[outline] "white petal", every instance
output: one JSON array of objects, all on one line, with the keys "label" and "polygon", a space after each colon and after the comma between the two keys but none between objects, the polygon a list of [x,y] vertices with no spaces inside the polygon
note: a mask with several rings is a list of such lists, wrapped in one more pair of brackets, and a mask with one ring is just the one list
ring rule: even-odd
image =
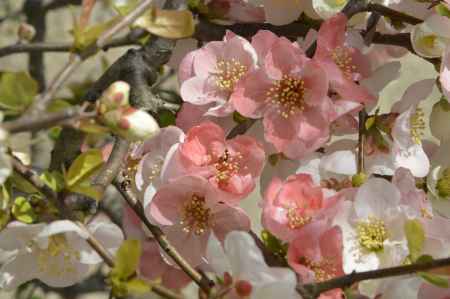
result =
[{"label": "white petal", "polygon": [[208,243],[207,247],[206,256],[209,264],[212,268],[215,273],[221,276],[226,272],[233,275],[232,269],[227,257],[221,244],[214,234],[215,233],[211,233]]},{"label": "white petal", "polygon": [[387,63],[377,68],[372,74],[369,78],[363,79],[360,83],[368,89],[372,94],[377,95],[390,83],[396,79],[397,79],[400,74],[400,70],[401,66],[400,62],[395,61],[393,62]]},{"label": "white petal", "polygon": [[0,289],[7,291],[16,289],[20,285],[25,282],[38,277],[36,261],[35,260],[35,256],[31,254],[25,254],[16,257],[3,265],[0,269]]},{"label": "white petal", "polygon": [[428,157],[420,144],[416,144],[406,149],[402,149],[398,148],[394,145],[393,150],[393,156],[394,164],[395,168],[402,167],[409,169],[414,177],[425,177],[428,173],[430,169],[430,162]]},{"label": "white petal", "polygon": [[357,192],[354,204],[355,211],[358,218],[367,218],[371,216],[383,219],[387,212],[391,209],[397,208],[400,202],[401,195],[399,191],[392,183],[380,178],[371,178],[366,183],[361,186]]},{"label": "white petal", "polygon": [[343,151],[337,151],[328,155],[323,156],[320,163],[320,167],[325,170],[330,172],[347,175],[352,175],[356,174],[357,170],[356,160],[356,156],[354,152],[349,150]]},{"label": "white petal", "polygon": [[431,93],[435,84],[435,78],[430,79],[426,79],[415,82],[407,88],[400,101],[395,103],[392,108],[392,112],[402,113],[409,109],[412,106],[418,106],[419,102],[426,99]]}]

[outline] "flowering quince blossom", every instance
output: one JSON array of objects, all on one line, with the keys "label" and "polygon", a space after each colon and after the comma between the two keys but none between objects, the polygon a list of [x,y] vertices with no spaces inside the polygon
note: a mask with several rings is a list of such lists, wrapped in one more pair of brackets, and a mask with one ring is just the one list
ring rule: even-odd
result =
[{"label": "flowering quince blossom", "polygon": [[320,66],[315,62],[307,58],[296,43],[292,43],[284,37],[279,38],[269,31],[260,31],[252,40],[260,60],[261,68],[249,74],[237,84],[236,89],[231,98],[236,110],[241,114],[250,118],[258,118],[263,117],[265,139],[274,145],[277,150],[284,153],[289,158],[298,159],[315,150],[325,143],[329,137],[329,125],[334,113],[331,101],[327,96],[328,86],[327,76]]},{"label": "flowering quince blossom", "polygon": [[[38,279],[50,286],[57,287],[66,287],[79,282],[86,277],[91,266],[102,262],[101,258],[86,241],[88,233],[79,228],[75,223],[67,220],[60,220],[49,223],[29,224],[18,222],[11,222],[0,234],[0,249],[10,253],[11,255],[4,265],[0,268],[0,287],[6,290],[12,290],[28,280]],[[122,232],[115,224],[100,221],[93,221],[87,227],[93,236],[105,245],[112,254],[120,245],[123,240]]]},{"label": "flowering quince blossom", "polygon": [[417,82],[411,85],[407,90],[400,101],[394,104],[391,111],[399,114],[392,129],[393,146],[391,150],[394,168],[403,167],[410,169],[414,176],[419,177],[423,177],[428,174],[430,165],[429,159],[423,148],[421,139],[425,128],[424,112],[419,106],[420,102],[424,100],[431,92],[434,85],[434,78]]},{"label": "flowering quince blossom", "polygon": [[211,234],[208,243],[206,256],[209,264],[216,275],[223,280],[224,287],[231,287],[229,292],[225,298],[273,299],[274,298],[299,299],[301,298],[295,289],[297,282],[295,275],[289,268],[268,267],[260,250],[256,245],[255,242],[248,233],[234,231],[227,234],[223,243],[218,240],[214,234]]},{"label": "flowering quince blossom", "polygon": [[292,241],[296,236],[299,231],[309,224],[324,218],[332,218],[335,211],[333,209],[339,197],[333,197],[325,198],[321,186],[315,186],[310,175],[304,174],[299,174],[288,177],[284,183],[279,178],[274,178],[266,191],[262,205],[263,210],[262,219],[263,226],[274,235],[284,241]]},{"label": "flowering quince blossom", "polygon": [[436,14],[429,15],[424,22],[415,26],[411,33],[411,40],[414,50],[423,57],[432,58],[440,57],[445,50],[446,46],[450,44],[450,21],[447,17]]},{"label": "flowering quince blossom", "polygon": [[209,181],[202,177],[191,175],[186,175],[173,180],[171,182],[160,187],[149,205],[145,207],[146,215],[162,226],[162,230],[164,231],[171,242],[182,254],[184,258],[194,265],[201,265],[205,252],[208,239],[212,231],[222,241],[227,233],[234,230],[243,230],[248,231],[250,228],[250,220],[243,210],[238,207],[233,207],[226,204],[218,191],[213,187]]},{"label": "flowering quince blossom", "polygon": [[360,80],[369,76],[370,67],[369,63],[360,50],[349,45],[346,41],[346,33],[347,19],[345,15],[339,13],[323,23],[319,30],[317,41],[317,47],[314,58],[324,69],[330,82],[330,87],[340,95],[343,99],[367,104],[375,101],[375,97],[364,87],[354,82]]},{"label": "flowering quince blossom", "polygon": [[259,177],[263,169],[265,156],[263,148],[254,138],[241,135],[229,140],[225,140],[225,133],[222,128],[211,122],[205,122],[190,129],[187,134],[184,140],[173,155],[163,175],[168,180],[184,174],[195,174],[207,178],[211,186],[222,192],[228,203],[236,203],[253,191],[256,181]]},{"label": "flowering quince blossom", "polygon": [[[331,279],[335,277],[344,275],[342,267],[342,233],[338,226],[331,227],[323,220],[317,221],[301,230],[293,241],[289,245],[287,256],[288,263],[300,277],[302,283],[306,283],[319,282]],[[332,290],[322,295],[321,298],[342,298],[342,290]]]},{"label": "flowering quince blossom", "polygon": [[182,97],[184,101],[197,105],[205,105],[211,103],[217,104],[208,110],[208,114],[219,116],[226,116],[234,111],[233,107],[228,100],[234,90],[236,85],[248,72],[253,71],[256,67],[257,59],[256,52],[248,41],[232,32],[228,32],[225,36],[223,41],[216,41],[208,43],[203,47],[188,54],[181,63],[179,70],[179,78],[181,86],[180,91]]},{"label": "flowering quince blossom", "polygon": [[155,280],[160,278],[163,285],[169,288],[178,289],[185,287],[190,282],[190,278],[181,270],[167,263],[161,255],[158,243],[145,230],[141,221],[132,210],[128,206],[124,206],[123,219],[123,227],[126,238],[140,240],[142,243],[142,252],[138,270],[140,275],[150,280]]},{"label": "flowering quince blossom", "polygon": [[[130,154],[130,160],[135,162],[134,165],[129,166],[131,172],[135,173],[134,180],[134,186],[144,200],[150,200],[154,195],[159,185],[163,183],[161,176],[166,163],[169,161],[178,144],[184,140],[184,134],[179,128],[172,126],[161,129],[160,133],[155,137],[151,138],[136,146]],[[145,206],[148,203],[144,202]]]},{"label": "flowering quince blossom", "polygon": [[403,231],[403,224],[406,219],[406,215],[399,206],[401,198],[400,192],[394,185],[383,179],[375,178],[371,178],[357,190],[353,203],[347,202],[341,206],[342,208],[334,220],[335,224],[340,226],[342,230],[343,240],[343,268],[345,273],[373,270],[383,267],[399,265],[405,259],[408,254],[405,237]]}]

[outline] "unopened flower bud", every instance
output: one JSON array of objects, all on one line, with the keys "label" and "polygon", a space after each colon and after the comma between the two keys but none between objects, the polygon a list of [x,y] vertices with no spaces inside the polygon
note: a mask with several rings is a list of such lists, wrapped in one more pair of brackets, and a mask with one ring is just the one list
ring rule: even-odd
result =
[{"label": "unopened flower bud", "polygon": [[35,28],[31,25],[27,23],[21,23],[19,26],[18,31],[17,33],[20,41],[31,41],[34,37],[36,33],[36,32]]},{"label": "unopened flower bud", "polygon": [[352,186],[355,187],[359,187],[364,184],[367,180],[367,175],[364,173],[359,173],[352,176]]},{"label": "unopened flower bud", "polygon": [[100,120],[117,134],[131,141],[136,141],[150,138],[158,134],[160,129],[158,124],[154,118],[149,114],[147,112],[130,107],[125,108],[119,108],[116,110],[110,111],[101,116]]},{"label": "unopened flower bud", "polygon": [[129,96],[130,88],[129,84],[123,81],[116,81],[107,88],[103,93],[98,102],[97,107],[99,114],[103,114],[109,111],[115,110],[120,107],[125,107],[129,106]]}]

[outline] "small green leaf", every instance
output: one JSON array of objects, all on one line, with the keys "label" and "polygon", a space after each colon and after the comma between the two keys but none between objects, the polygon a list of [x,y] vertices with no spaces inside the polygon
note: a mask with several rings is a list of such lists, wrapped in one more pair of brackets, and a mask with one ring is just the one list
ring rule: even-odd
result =
[{"label": "small green leaf", "polygon": [[37,219],[36,215],[31,205],[27,200],[25,197],[20,196],[16,198],[12,207],[12,213],[16,219],[22,222],[27,224],[32,223]]},{"label": "small green leaf", "polygon": [[437,5],[436,5],[435,9],[438,14],[442,16],[444,16],[450,18],[450,11],[447,7],[447,6],[443,4],[439,4]]},{"label": "small green leaf", "polygon": [[30,183],[20,175],[15,172],[13,172],[11,176],[9,178],[14,188],[25,193],[39,193],[39,190],[37,189]]},{"label": "small green leaf", "polygon": [[121,15],[123,16],[127,15],[130,12],[139,4],[138,0],[130,0],[122,1],[124,0],[119,1],[115,0],[114,2],[113,0],[113,6],[116,11]]},{"label": "small green leaf", "polygon": [[52,101],[50,105],[47,109],[48,112],[57,112],[69,108],[73,106],[68,102],[64,100],[60,99],[56,99]]},{"label": "small green leaf", "polygon": [[407,220],[405,223],[404,228],[408,244],[409,253],[413,262],[421,255],[424,246],[425,238],[425,234],[423,228],[421,224],[418,220]]},{"label": "small green leaf", "polygon": [[70,188],[74,186],[89,176],[103,164],[103,159],[101,151],[98,149],[92,149],[83,153],[77,157],[70,167],[65,177],[66,185]]},{"label": "small green leaf", "polygon": [[416,260],[415,263],[419,264],[423,263],[427,263],[433,261],[433,257],[429,255],[423,255],[419,256]]},{"label": "small green leaf", "polygon": [[376,116],[372,116],[368,118],[367,119],[365,123],[365,126],[366,130],[370,130],[372,128],[376,121]]},{"label": "small green leaf", "polygon": [[45,171],[40,175],[40,179],[49,187],[53,190],[53,191],[58,192],[62,191],[64,187],[64,178],[62,174],[56,171],[54,171],[50,173],[49,171]]},{"label": "small green leaf", "polygon": [[449,286],[448,281],[448,277],[429,273],[427,272],[419,272],[418,275],[424,279],[424,280],[433,285],[442,288],[448,288]]},{"label": "small green leaf", "polygon": [[70,192],[82,194],[98,201],[102,198],[102,192],[101,192],[96,188],[92,185],[89,178],[86,179],[75,184],[67,188]]},{"label": "small green leaf", "polygon": [[279,256],[284,258],[286,256],[287,252],[288,244],[283,242],[282,241],[278,239],[268,231],[267,230],[263,230],[261,234],[262,240],[268,249],[269,249],[275,254]]},{"label": "small green leaf", "polygon": [[119,19],[118,17],[114,17],[114,18],[103,23],[97,24],[83,28],[80,28],[79,24],[77,23],[74,24],[74,28],[72,31],[74,38],[74,48],[79,50],[83,50],[97,40],[100,35],[109,28],[113,26]]},{"label": "small green leaf", "polygon": [[127,289],[127,293],[133,295],[141,295],[147,293],[151,291],[151,287],[147,281],[137,278],[133,278],[125,283],[126,289]]},{"label": "small green leaf", "polygon": [[141,253],[141,246],[140,241],[136,240],[125,240],[117,251],[115,259],[115,266],[112,271],[111,275],[116,276],[124,280],[126,280],[135,273],[136,269],[137,269]]},{"label": "small green leaf", "polygon": [[175,125],[176,117],[173,113],[167,110],[163,110],[159,112],[158,113],[157,118],[158,116],[158,123],[161,128],[166,127],[171,125]]},{"label": "small green leaf", "polygon": [[5,210],[0,210],[0,230],[1,230],[6,227],[7,223],[8,224],[11,217],[9,209]]},{"label": "small green leaf", "polygon": [[25,110],[32,102],[38,91],[38,83],[25,72],[7,72],[3,73],[0,79],[0,108],[6,109],[8,114],[19,114]]}]

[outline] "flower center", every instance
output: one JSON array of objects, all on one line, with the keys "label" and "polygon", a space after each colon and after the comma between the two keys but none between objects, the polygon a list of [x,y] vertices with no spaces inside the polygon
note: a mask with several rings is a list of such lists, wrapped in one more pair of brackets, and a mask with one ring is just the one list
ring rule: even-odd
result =
[{"label": "flower center", "polygon": [[269,90],[266,94],[266,101],[278,107],[278,111],[280,115],[284,118],[288,118],[288,117],[304,110],[305,108],[304,96],[305,92],[304,81],[301,79],[292,77],[287,75],[283,75],[282,79],[276,82]]},{"label": "flower center", "polygon": [[[37,259],[37,263],[39,270],[53,276],[58,276],[66,274],[75,272],[76,270],[75,264],[80,258],[80,253],[69,246],[69,245],[64,234],[56,234],[48,237],[48,245],[46,249],[40,248],[37,244],[32,241],[31,245],[36,252]],[[62,260],[58,258],[62,256]]]},{"label": "flower center", "polygon": [[432,34],[428,35],[426,35],[420,38],[418,41],[419,44],[426,48],[434,48],[437,42],[437,36]]},{"label": "flower center", "polygon": [[301,213],[298,208],[292,207],[290,207],[287,212],[288,223],[288,227],[291,229],[298,229],[311,222],[312,218],[311,216],[303,215],[301,215]]},{"label": "flower center", "polygon": [[331,52],[331,56],[332,58],[335,63],[343,73],[346,78],[352,80],[353,76],[353,72],[356,70],[356,66],[353,63],[352,58],[350,54],[348,49],[344,47],[337,47]]},{"label": "flower center", "polygon": [[215,178],[218,183],[226,183],[232,176],[237,174],[240,169],[240,161],[243,157],[239,152],[232,156],[229,151],[226,149],[223,154],[219,157],[217,161],[214,165],[216,172]]},{"label": "flower center", "polygon": [[210,224],[210,217],[211,212],[210,208],[205,207],[205,198],[194,194],[189,201],[186,202],[183,207],[183,215],[182,220],[180,224],[184,225],[183,230],[188,233],[193,232],[197,235],[201,235],[209,228]]},{"label": "flower center", "polygon": [[219,60],[216,65],[216,69],[217,71],[216,76],[217,76],[216,80],[216,84],[220,89],[230,91],[233,89],[235,84],[245,75],[247,71],[247,67],[238,61],[234,59],[228,60]]},{"label": "flower center", "polygon": [[436,186],[439,196],[445,198],[450,197],[450,168],[446,168],[442,173],[440,178],[438,180]]},{"label": "flower center", "polygon": [[314,272],[315,278],[317,282],[321,282],[324,281],[329,280],[337,276],[338,272],[336,266],[331,259],[324,258],[318,261],[314,261],[310,259],[307,257],[301,257],[299,262]]},{"label": "flower center", "polygon": [[411,136],[413,140],[416,144],[421,144],[421,140],[424,134],[425,126],[426,126],[424,118],[424,113],[422,109],[418,107],[415,112],[415,113],[411,115],[410,120],[410,126]]},{"label": "flower center", "polygon": [[374,252],[382,250],[384,246],[384,242],[387,238],[387,231],[385,225],[383,221],[377,218],[373,217],[369,217],[367,221],[362,221],[358,223],[356,229],[357,231],[358,241],[361,247]]}]

